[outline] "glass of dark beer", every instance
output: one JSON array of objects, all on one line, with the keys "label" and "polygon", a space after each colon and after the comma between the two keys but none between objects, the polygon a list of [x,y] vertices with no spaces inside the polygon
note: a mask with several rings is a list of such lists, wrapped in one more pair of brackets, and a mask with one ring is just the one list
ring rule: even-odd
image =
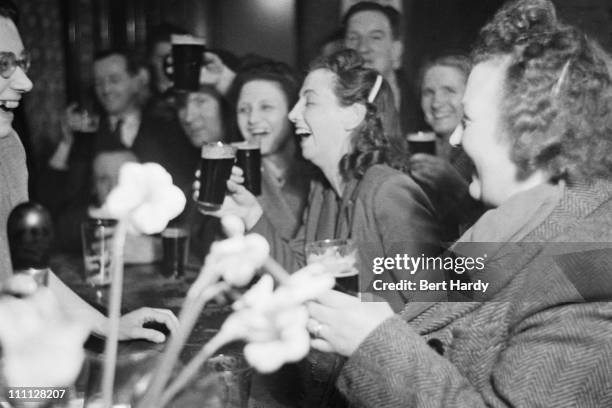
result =
[{"label": "glass of dark beer", "polygon": [[167,278],[175,277],[176,278],[181,278],[184,274],[184,269],[187,258],[188,248],[188,239],[189,235],[187,230],[183,228],[174,228],[167,228],[161,233],[162,239],[163,254],[162,267],[162,275]]},{"label": "glass of dark beer", "polygon": [[222,206],[226,190],[226,183],[231,174],[231,169],[235,160],[235,147],[218,142],[211,144],[204,144],[201,151],[200,172],[200,185],[197,204],[200,211],[205,212],[214,212],[219,210]]},{"label": "glass of dark beer", "polygon": [[244,185],[253,195],[257,196],[261,195],[261,153],[259,144],[253,141],[244,141],[231,144],[236,148],[236,164],[244,171]]},{"label": "glass of dark beer", "polygon": [[407,135],[407,139],[409,148],[411,154],[419,153],[423,153],[432,155],[436,155],[436,137],[435,133],[431,132],[418,132],[416,133],[412,133]]},{"label": "glass of dark beer", "polygon": [[191,91],[197,91],[199,87],[199,81],[201,68],[203,64],[205,48],[205,40],[200,38],[189,35],[172,35],[171,39],[172,45],[172,72],[171,76],[176,90]]}]

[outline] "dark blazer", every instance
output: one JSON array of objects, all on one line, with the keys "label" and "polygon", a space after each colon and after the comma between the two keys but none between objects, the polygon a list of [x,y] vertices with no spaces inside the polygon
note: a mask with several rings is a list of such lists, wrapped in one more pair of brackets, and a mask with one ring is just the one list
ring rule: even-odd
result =
[{"label": "dark blazer", "polygon": [[[37,197],[53,214],[56,225],[59,249],[64,250],[80,250],[80,234],[79,224],[83,217],[74,217],[75,214],[86,214],[87,206],[94,204],[92,194],[93,190],[92,167],[93,160],[98,152],[107,150],[126,149],[121,143],[118,132],[111,132],[108,118],[103,116],[97,133],[91,137],[77,135],[70,154],[68,170],[57,170],[49,168],[38,177]],[[199,156],[182,131],[176,118],[159,117],[147,108],[142,112],[140,125],[134,142],[130,149],[141,162],[154,162],[160,164],[172,175],[174,184],[180,187],[189,198],[194,172]]]},{"label": "dark blazer", "polygon": [[[373,165],[363,176],[361,180],[351,180],[347,184],[340,199],[326,181],[318,180],[313,182],[302,224],[295,238],[289,241],[283,239],[269,219],[275,214],[265,214],[251,231],[262,234],[271,243],[271,255],[289,271],[294,271],[305,265],[305,244],[316,240],[350,238],[356,242],[359,252],[360,291],[368,291],[373,276],[372,264],[374,257],[392,257],[398,254],[428,254],[438,246],[439,232],[433,213],[432,206],[422,190],[410,177],[385,165]],[[281,374],[270,377],[262,386],[268,387],[268,391],[256,390],[258,400],[266,401],[265,406],[296,406],[313,407],[328,406],[343,407],[342,397],[334,391],[334,381],[343,360],[312,351],[306,359],[297,365],[287,365]],[[395,310],[401,310],[412,294],[407,292],[385,292],[376,295],[389,302]],[[411,276],[394,270],[379,276],[383,281],[388,282]],[[278,383],[283,385],[280,392]]]},{"label": "dark blazer", "polygon": [[[289,271],[294,271],[305,265],[305,245],[310,242],[326,239],[352,238],[358,246],[361,291],[369,291],[373,276],[372,271],[373,259],[377,257],[392,257],[398,254],[429,254],[438,249],[439,231],[431,204],[421,188],[408,176],[385,165],[374,165],[366,172],[361,180],[353,180],[348,183],[341,199],[325,181],[314,181],[301,227],[293,241],[283,240],[268,218],[274,215],[265,214],[254,227],[252,231],[262,234],[271,244],[271,255]],[[397,310],[401,310],[411,294],[406,292],[387,292],[380,294]],[[386,282],[410,277],[402,272],[391,271],[379,276]]]},{"label": "dark blazer", "polygon": [[262,194],[257,198],[265,214],[272,215],[269,219],[280,236],[287,240],[292,239],[297,233],[301,225],[303,213],[306,206],[311,181],[316,174],[312,167],[306,163],[301,159],[296,158],[289,169],[284,185],[280,186],[267,171],[265,164],[262,168],[261,190]]},{"label": "dark blazer", "polygon": [[485,279],[495,282],[495,287],[477,302],[408,304],[402,313],[385,321],[368,336],[346,363],[338,381],[339,388],[355,406],[362,407],[608,407],[612,406],[612,275],[612,182],[601,182],[590,186],[576,186],[567,190],[549,215],[539,222],[516,244],[502,244],[490,258],[484,271],[467,275],[470,280]]},{"label": "dark blazer", "polygon": [[[161,116],[150,106],[146,106],[141,115],[141,122],[136,136],[132,145],[129,149],[138,157],[141,162],[154,162],[160,164],[172,175],[174,183],[184,190],[189,188],[193,180],[194,170],[197,165],[199,157],[198,149],[194,148],[184,134],[176,117]],[[118,132],[111,131],[109,127],[109,119],[102,120],[93,148],[95,152],[109,150],[124,149],[125,147],[120,141]]]}]

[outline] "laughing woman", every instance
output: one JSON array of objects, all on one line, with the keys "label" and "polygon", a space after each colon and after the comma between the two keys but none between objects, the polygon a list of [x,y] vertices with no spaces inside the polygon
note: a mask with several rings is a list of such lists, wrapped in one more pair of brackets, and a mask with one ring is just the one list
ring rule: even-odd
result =
[{"label": "laughing woman", "polygon": [[[276,214],[267,214],[252,196],[240,185],[230,181],[228,186],[235,204],[239,203],[239,212],[234,205],[234,213],[240,215],[248,228],[265,236],[271,244],[272,256],[290,271],[294,271],[305,264],[305,244],[318,240],[350,238],[356,242],[359,251],[361,291],[371,293],[372,267],[375,258],[394,257],[398,254],[420,255],[430,253],[433,244],[438,245],[438,229],[430,202],[419,186],[408,176],[392,167],[403,158],[403,152],[396,150],[397,119],[390,87],[376,71],[364,67],[361,59],[355,51],[345,50],[314,63],[303,84],[296,104],[288,115],[301,139],[302,155],[322,171],[325,180],[313,184],[303,222],[296,238],[288,242],[282,239],[270,220]],[[383,291],[372,294],[391,304],[398,311],[410,297],[407,291]],[[392,269],[376,278],[390,283],[411,276],[408,272]]]},{"label": "laughing woman", "polygon": [[[312,346],[349,357],[336,384],[356,407],[609,407],[612,403],[612,292],[610,288],[612,253],[612,61],[601,48],[576,29],[558,22],[553,4],[547,0],[521,0],[507,3],[481,33],[474,55],[476,64],[469,77],[463,103],[464,110],[463,133],[454,134],[474,163],[477,171],[470,186],[470,194],[493,207],[457,243],[454,250],[488,254],[483,270],[466,272],[462,277],[463,282],[487,281],[492,287],[485,293],[471,293],[470,302],[410,304],[398,315],[332,291],[310,305],[310,329],[317,337]],[[463,292],[456,299],[466,299]]]},{"label": "laughing woman", "polygon": [[310,181],[314,176],[314,169],[301,157],[291,122],[287,118],[288,112],[296,101],[299,88],[299,79],[290,67],[283,63],[272,61],[268,61],[251,66],[240,73],[235,80],[237,97],[236,108],[238,127],[241,135],[246,141],[255,142],[260,145],[262,161],[261,195],[257,198],[265,212],[275,216],[271,219],[277,232],[285,239],[292,239],[299,229],[303,212],[307,199]]}]

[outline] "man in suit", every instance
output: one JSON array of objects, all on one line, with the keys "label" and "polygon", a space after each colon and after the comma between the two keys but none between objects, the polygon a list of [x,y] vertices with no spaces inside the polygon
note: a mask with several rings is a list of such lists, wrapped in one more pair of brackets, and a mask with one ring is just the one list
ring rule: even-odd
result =
[{"label": "man in suit", "polygon": [[91,166],[94,156],[101,151],[129,149],[143,162],[155,162],[163,166],[173,177],[175,183],[185,191],[189,191],[194,169],[187,165],[184,158],[192,153],[192,149],[181,129],[175,116],[159,115],[148,103],[148,73],[136,58],[124,51],[112,49],[100,52],[95,56],[93,67],[96,97],[103,110],[97,129],[93,128],[94,132],[86,133],[82,132],[85,119],[82,112],[77,112],[74,104],[68,107],[62,125],[62,138],[48,164],[49,170],[39,182],[39,198],[56,215],[70,207],[83,206],[90,202],[92,189]]},{"label": "man in suit", "polygon": [[[12,277],[13,273],[6,231],[9,214],[19,204],[28,201],[27,181],[28,177],[25,159],[25,152],[16,132],[12,129],[13,112],[19,105],[24,94],[31,90],[33,85],[27,75],[29,60],[15,23],[18,15],[16,6],[9,0],[0,0],[0,192],[0,259],[0,287],[4,293],[20,277]],[[65,312],[78,321],[81,326],[103,335],[108,331],[108,319],[81,299],[56,276],[50,272],[48,286]],[[123,316],[120,322],[120,339],[142,338],[161,343],[166,337],[160,332],[142,327],[145,322],[156,321],[163,323],[173,330],[177,327],[177,320],[169,310],[142,308]],[[17,326],[0,323],[0,340],[5,341],[11,333],[17,335]],[[30,281],[27,285],[18,285],[17,293],[28,294],[35,290]],[[11,313],[3,302],[3,317]],[[25,330],[36,330],[40,328],[31,325]],[[3,343],[3,350],[7,351],[7,344]],[[48,354],[57,351],[46,349]],[[66,331],[65,336],[71,335]],[[28,303],[29,298],[23,300]]]},{"label": "man in suit", "polygon": [[344,34],[344,46],[358,51],[365,61],[367,67],[377,70],[390,85],[393,91],[396,108],[400,114],[402,131],[415,130],[417,125],[416,106],[416,101],[408,99],[414,95],[404,89],[407,78],[403,77],[401,69],[403,52],[401,21],[401,14],[395,8],[368,1],[363,1],[355,4],[347,10],[342,21],[342,26]]}]

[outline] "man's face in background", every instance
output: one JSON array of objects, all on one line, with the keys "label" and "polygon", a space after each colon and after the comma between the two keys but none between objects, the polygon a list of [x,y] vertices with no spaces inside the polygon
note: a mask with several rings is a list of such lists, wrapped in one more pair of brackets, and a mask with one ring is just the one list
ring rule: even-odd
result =
[{"label": "man's face in background", "polygon": [[375,69],[385,77],[388,78],[401,64],[401,59],[403,48],[401,42],[394,37],[390,22],[386,15],[378,11],[364,10],[352,15],[347,22],[345,37],[345,47],[355,49],[364,59],[367,67]]},{"label": "man's face in background", "polygon": [[137,73],[129,73],[126,57],[119,54],[112,54],[94,62],[94,77],[96,94],[105,111],[110,115],[121,115],[137,107],[140,93],[143,82]]}]

